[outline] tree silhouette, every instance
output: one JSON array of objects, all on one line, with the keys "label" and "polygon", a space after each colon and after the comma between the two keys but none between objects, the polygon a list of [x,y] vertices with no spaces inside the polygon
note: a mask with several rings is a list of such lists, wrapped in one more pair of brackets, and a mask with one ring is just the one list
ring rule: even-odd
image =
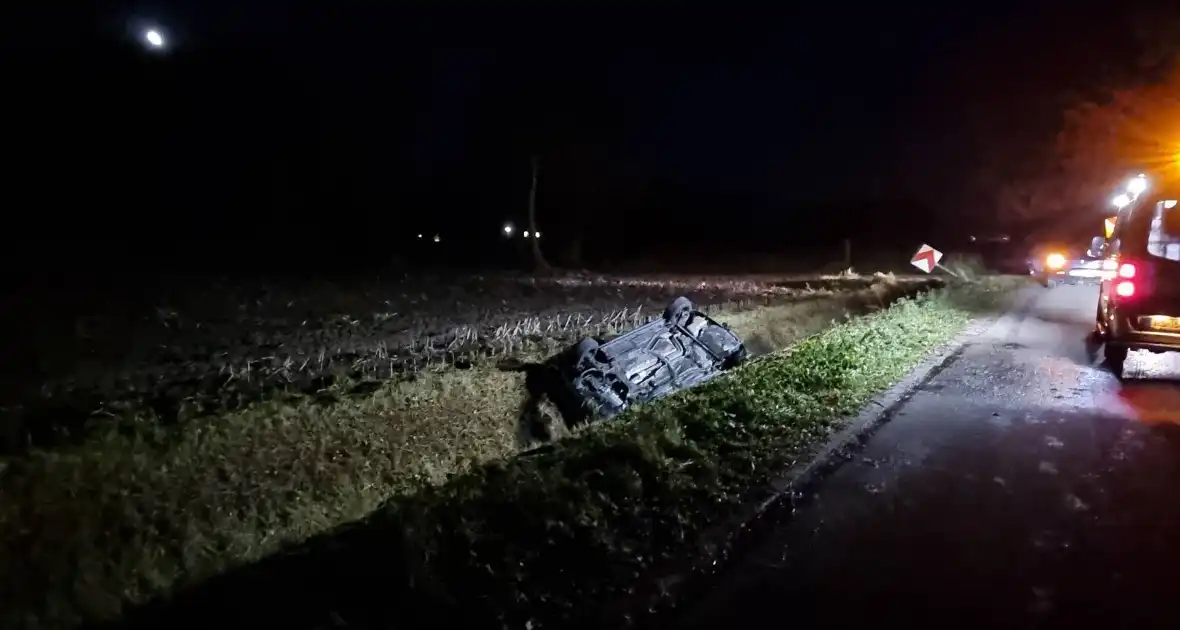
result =
[{"label": "tree silhouette", "polygon": [[1087,188],[1097,185],[1109,188],[1112,178],[1119,179],[1125,176],[1127,170],[1150,171],[1155,180],[1175,180],[1177,175],[1177,158],[1180,154],[1180,64],[1176,64],[1155,81],[1115,91],[1105,102],[1086,102],[1068,111],[1056,147],[1063,171],[1070,179]]},{"label": "tree silhouette", "polygon": [[1131,14],[1127,20],[1134,26],[1126,44],[1136,49],[1125,64],[1113,62],[1095,70],[1096,81],[1073,94],[1073,104],[1064,109],[1058,133],[1045,156],[1032,152],[1036,159],[1031,163],[1027,156],[1014,156],[1015,167],[999,173],[981,173],[996,185],[998,210],[1002,216],[1027,225],[1061,225],[1071,220],[1090,221],[1091,215],[1078,209],[1102,207],[1122,182],[1135,173],[1147,172],[1156,186],[1180,185],[1180,66],[1180,9],[1166,8]]}]

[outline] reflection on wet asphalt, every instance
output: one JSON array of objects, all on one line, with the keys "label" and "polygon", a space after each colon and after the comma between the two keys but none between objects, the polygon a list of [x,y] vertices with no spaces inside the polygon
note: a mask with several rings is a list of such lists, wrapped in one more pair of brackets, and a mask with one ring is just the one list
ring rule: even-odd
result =
[{"label": "reflection on wet asphalt", "polygon": [[959,357],[918,392],[866,444],[863,451],[824,480],[791,519],[728,568],[703,602],[682,612],[678,628],[825,627],[896,623],[930,627],[1180,627],[1180,355],[1131,354],[1122,385],[1088,356],[1085,338],[1093,323],[1097,288],[1031,288],[1025,307],[971,340]]}]

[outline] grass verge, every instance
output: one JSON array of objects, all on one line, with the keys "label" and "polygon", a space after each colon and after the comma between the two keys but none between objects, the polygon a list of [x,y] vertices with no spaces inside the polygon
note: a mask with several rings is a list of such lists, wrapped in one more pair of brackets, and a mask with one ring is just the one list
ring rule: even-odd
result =
[{"label": "grass verge", "polygon": [[391,501],[364,520],[181,596],[169,605],[142,611],[131,620],[149,627],[244,625],[262,623],[305,628],[344,625],[364,627],[432,627],[460,623],[467,627],[616,627],[626,620],[601,616],[603,602],[651,592],[642,577],[679,554],[692,553],[704,527],[730,517],[768,480],[813,452],[846,415],[859,410],[871,396],[898,380],[932,350],[955,336],[980,310],[1000,306],[1011,284],[960,286],[900,301],[887,310],[840,324],[705,385],[655,404],[632,410],[620,420],[560,442],[554,450],[477,467],[449,481]]},{"label": "grass verge", "polygon": [[[501,370],[489,363],[478,363],[467,369],[425,370],[406,380],[389,381],[360,397],[347,394],[352,385],[344,383],[314,396],[293,396],[264,400],[210,417],[183,418],[171,423],[134,407],[117,416],[101,417],[82,442],[0,459],[0,574],[23,576],[20,580],[0,580],[0,601],[16,625],[71,626],[84,619],[116,618],[128,604],[141,604],[259,560],[283,548],[369,515],[392,496],[408,496],[483,464],[507,457],[532,444],[534,417],[545,414],[550,436],[570,433],[530,390],[526,372]],[[786,303],[723,310],[713,315],[730,324],[756,353],[774,351],[854,315],[884,308],[892,300],[922,287],[885,277],[865,279],[865,288]]]}]

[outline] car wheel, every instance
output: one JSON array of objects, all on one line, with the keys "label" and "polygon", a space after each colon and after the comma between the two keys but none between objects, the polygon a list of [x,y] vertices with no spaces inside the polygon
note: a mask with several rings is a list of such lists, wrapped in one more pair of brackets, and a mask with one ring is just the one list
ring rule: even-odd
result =
[{"label": "car wheel", "polygon": [[1098,351],[1102,348],[1104,337],[1101,324],[1101,310],[1099,309],[1096,314],[1094,325],[1092,329],[1086,336],[1084,340],[1084,346],[1087,359],[1091,365],[1096,359]]},{"label": "car wheel", "polygon": [[682,297],[678,297],[665,309],[664,318],[668,324],[677,326],[685,324],[687,319],[693,308],[692,302],[688,298]]},{"label": "car wheel", "polygon": [[596,363],[592,355],[597,352],[600,346],[596,340],[591,338],[587,338],[580,341],[574,349],[574,355],[575,363],[580,365],[587,360],[592,363]]},{"label": "car wheel", "polygon": [[738,366],[744,363],[748,360],[749,356],[748,352],[744,345],[741,345],[734,353],[727,357],[722,368],[724,370],[728,370]]},{"label": "car wheel", "polygon": [[1122,379],[1124,375],[1124,366],[1128,354],[1128,350],[1125,346],[1121,346],[1106,344],[1104,351],[1104,364],[1117,378]]}]

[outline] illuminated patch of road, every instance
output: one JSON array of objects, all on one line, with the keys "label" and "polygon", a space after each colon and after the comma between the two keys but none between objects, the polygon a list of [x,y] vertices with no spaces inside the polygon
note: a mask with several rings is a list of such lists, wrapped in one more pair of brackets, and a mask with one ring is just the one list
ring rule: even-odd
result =
[{"label": "illuminated patch of road", "polygon": [[1115,381],[1106,388],[1100,404],[1101,409],[1112,411],[1123,417],[1141,422],[1148,425],[1180,424],[1180,354],[1175,353],[1155,354],[1144,352],[1132,352],[1128,358],[1124,373],[1125,377],[1121,383]]}]

